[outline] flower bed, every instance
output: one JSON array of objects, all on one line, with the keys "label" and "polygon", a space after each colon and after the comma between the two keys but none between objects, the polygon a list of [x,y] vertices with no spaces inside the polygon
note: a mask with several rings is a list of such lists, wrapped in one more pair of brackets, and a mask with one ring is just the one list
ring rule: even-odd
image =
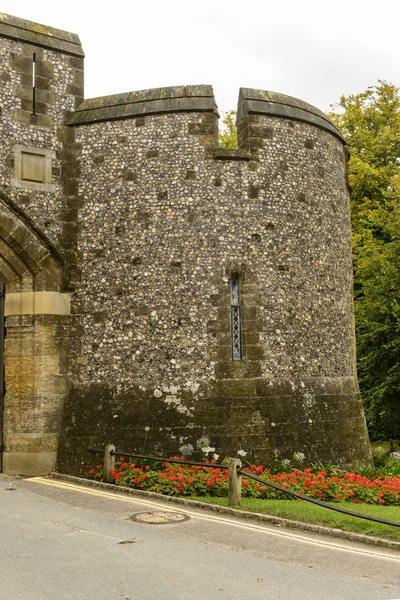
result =
[{"label": "flower bed", "polygon": [[[329,501],[394,505],[400,505],[400,477],[379,475],[369,478],[356,473],[343,471],[327,473],[324,469],[314,473],[311,469],[297,470],[272,474],[266,467],[251,465],[244,470],[291,490],[320,500]],[[228,470],[213,467],[211,461],[203,466],[191,466],[168,463],[143,465],[139,462],[128,462],[122,457],[116,462],[113,476],[115,484],[173,496],[228,496]],[[278,499],[287,499],[291,496],[246,478],[244,473],[242,479],[242,493],[244,497]],[[102,481],[104,465],[100,464],[89,473],[93,478]]]}]

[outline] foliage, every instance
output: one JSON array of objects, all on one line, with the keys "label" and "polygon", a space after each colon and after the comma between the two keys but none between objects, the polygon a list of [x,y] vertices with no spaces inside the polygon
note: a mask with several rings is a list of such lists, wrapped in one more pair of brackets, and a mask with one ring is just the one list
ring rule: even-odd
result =
[{"label": "foliage", "polygon": [[236,111],[233,110],[223,111],[222,125],[219,136],[219,144],[221,148],[237,148],[238,144],[236,124]]},{"label": "foliage", "polygon": [[390,451],[392,450],[386,451],[383,447],[378,447],[373,449],[373,456],[375,468],[376,470],[385,475],[393,475],[400,476],[400,451],[398,450]]},{"label": "foliage", "polygon": [[343,112],[330,115],[348,143],[351,155],[349,166],[349,182],[352,188],[351,195],[355,292],[355,308],[359,379],[372,439],[400,438],[400,407],[398,391],[400,387],[400,209],[399,201],[400,185],[400,89],[384,81],[357,95],[342,98],[337,106]]},{"label": "foliage", "polygon": [[[277,484],[284,488],[315,498],[327,501],[344,501],[358,503],[400,505],[400,477],[377,474],[370,478],[354,472],[320,470],[304,469],[293,469],[289,472],[271,473],[267,467],[250,465],[244,469],[242,481],[242,493],[244,497],[278,499],[287,499],[288,497],[284,492],[271,488],[246,477],[245,473],[251,473]],[[228,470],[213,467],[214,460],[202,466],[189,466],[164,462],[159,468],[148,464],[144,466],[137,463],[126,462],[121,456],[112,473],[115,483],[127,487],[132,487],[172,496],[202,496],[225,497],[228,492]],[[101,463],[89,473],[96,479],[102,480],[103,467]],[[400,463],[400,459],[395,456],[392,458]]]}]

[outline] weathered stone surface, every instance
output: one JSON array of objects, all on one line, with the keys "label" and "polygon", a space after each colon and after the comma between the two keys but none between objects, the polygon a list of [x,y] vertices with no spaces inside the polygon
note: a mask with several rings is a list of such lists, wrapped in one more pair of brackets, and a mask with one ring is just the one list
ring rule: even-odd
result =
[{"label": "weathered stone surface", "polygon": [[[180,86],[182,87],[160,88],[97,98],[83,101],[69,119],[69,125],[87,124],[131,117],[141,117],[145,115],[192,111],[217,113],[217,108],[211,86]],[[213,125],[205,131],[203,124],[202,133],[214,133]],[[79,97],[79,90],[75,90]]]},{"label": "weathered stone surface", "polygon": [[21,19],[13,16],[0,13],[0,36],[21,42],[26,43],[79,57],[83,57],[84,55],[80,42],[79,37],[75,34],[67,32]]},{"label": "weathered stone surface", "polygon": [[[296,98],[275,92],[245,88],[241,88],[239,94],[237,117],[238,124],[244,120],[248,114],[257,114],[274,116],[312,124],[335,135],[342,141],[344,141],[340,133],[323,112],[309,104]],[[252,137],[257,137],[253,127]],[[242,131],[243,125],[242,128],[238,128],[240,134]],[[264,134],[259,137],[266,137]]]},{"label": "weathered stone surface", "polygon": [[[245,449],[252,461],[291,457],[294,452],[304,452],[306,461],[369,462],[370,454],[355,372],[349,198],[346,183],[346,153],[339,133],[321,111],[297,99],[271,92],[242,89],[239,98],[238,127],[240,149],[218,149],[218,114],[211,86],[184,86],[152,89],[83,101],[83,62],[78,37],[9,18],[0,20],[0,57],[2,118],[0,124],[0,277],[10,298],[6,320],[5,371],[6,384],[4,440],[7,470],[24,474],[42,473],[53,466],[58,447],[58,469],[73,473],[86,473],[94,458],[89,446],[117,445],[137,452],[143,448],[146,427],[150,427],[147,451],[177,454],[181,445],[207,435],[218,454],[229,455]],[[242,346],[240,360],[233,360],[231,281],[238,280]],[[16,145],[33,155],[46,151],[48,162],[44,176],[44,161],[14,155]],[[34,55],[37,67],[34,109],[32,63]]]}]

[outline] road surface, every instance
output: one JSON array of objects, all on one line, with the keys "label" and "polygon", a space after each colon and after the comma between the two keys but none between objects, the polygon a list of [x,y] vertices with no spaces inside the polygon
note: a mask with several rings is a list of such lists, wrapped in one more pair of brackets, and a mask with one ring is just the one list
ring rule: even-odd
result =
[{"label": "road surface", "polygon": [[[244,520],[156,500],[150,500],[43,478],[18,480],[0,474],[0,600],[156,600],[248,600],[400,600],[400,552]],[[161,511],[170,515],[183,514],[187,520],[161,524],[138,523],[128,518],[134,515]],[[9,481],[16,489],[8,490]]]}]

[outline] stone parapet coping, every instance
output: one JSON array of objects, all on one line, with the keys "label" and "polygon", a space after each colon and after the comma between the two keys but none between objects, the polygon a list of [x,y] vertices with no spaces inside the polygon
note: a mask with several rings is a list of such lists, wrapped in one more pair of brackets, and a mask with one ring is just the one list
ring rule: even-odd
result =
[{"label": "stone parapet coping", "polygon": [[22,19],[2,13],[0,13],[0,36],[41,47],[78,57],[84,57],[84,53],[78,35],[40,24]]},{"label": "stone parapet coping", "polygon": [[[211,112],[219,116],[212,86],[208,85],[196,85],[158,88],[107,96],[84,100],[76,111],[69,117],[68,125],[75,126],[119,119],[132,118],[149,115],[179,112]],[[239,94],[237,118],[238,125],[248,114],[258,114],[283,118],[311,124],[332,134],[345,144],[346,143],[338,130],[323,112],[309,104],[299,99],[275,92],[246,88],[241,88]],[[215,158],[234,158],[221,153]],[[236,154],[235,159],[247,159],[245,155]]]},{"label": "stone parapet coping", "polygon": [[302,122],[308,123],[335,135],[342,143],[346,143],[339,131],[322,111],[307,103],[299,99],[290,96],[275,92],[246,88],[240,88],[239,94],[237,120],[238,125],[248,114],[258,114],[289,119]]},{"label": "stone parapet coping", "polygon": [[170,502],[194,508],[199,508],[244,519],[260,521],[283,527],[292,528],[330,536],[355,542],[370,545],[377,547],[383,547],[400,551],[400,542],[393,541],[357,533],[317,525],[309,523],[295,521],[270,515],[245,511],[238,509],[205,503],[200,501],[190,500],[183,498],[162,495],[152,492],[119,486],[116,485],[53,472],[48,477],[91,487],[99,487],[117,493],[122,493],[142,497],[147,497],[160,502]]},{"label": "stone parapet coping", "polygon": [[71,116],[68,122],[69,125],[78,125],[157,114],[179,112],[211,112],[219,116],[213,92],[212,86],[206,85],[199,85],[195,86],[180,86],[150,89],[84,100],[79,107]]},{"label": "stone parapet coping", "polygon": [[65,315],[70,315],[70,295],[66,293],[43,291],[39,292],[24,292],[6,293],[4,310],[5,316],[42,314]]}]

